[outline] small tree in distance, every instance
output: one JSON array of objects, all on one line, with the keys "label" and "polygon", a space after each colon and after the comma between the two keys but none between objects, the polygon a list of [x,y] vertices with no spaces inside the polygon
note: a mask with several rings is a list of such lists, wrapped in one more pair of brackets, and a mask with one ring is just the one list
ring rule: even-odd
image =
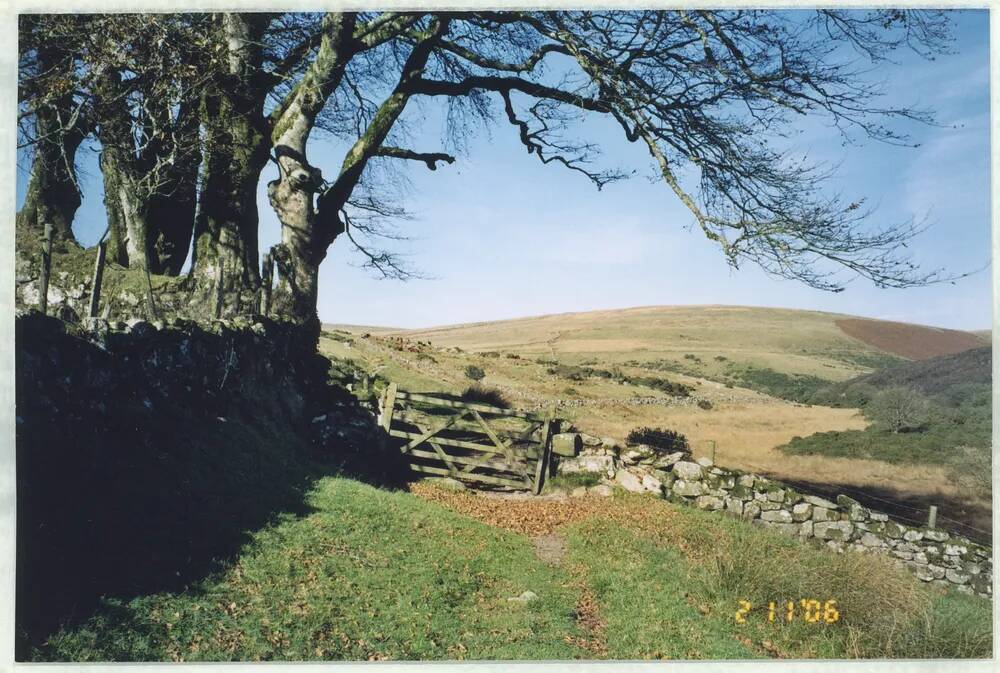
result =
[{"label": "small tree in distance", "polygon": [[471,380],[478,383],[480,381],[485,377],[485,371],[481,368],[475,365],[469,365],[464,369],[465,376]]},{"label": "small tree in distance", "polygon": [[895,434],[904,431],[919,429],[927,421],[928,407],[926,399],[916,391],[910,388],[902,387],[892,387],[879,392],[865,408],[866,414],[875,422],[885,427]]}]

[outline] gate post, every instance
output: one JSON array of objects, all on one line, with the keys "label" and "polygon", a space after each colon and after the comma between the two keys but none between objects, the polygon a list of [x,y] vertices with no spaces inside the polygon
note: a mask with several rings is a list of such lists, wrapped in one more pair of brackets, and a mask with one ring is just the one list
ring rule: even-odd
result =
[{"label": "gate post", "polygon": [[533,492],[534,495],[540,495],[544,482],[545,476],[550,459],[551,452],[552,430],[553,420],[551,414],[544,424],[542,432],[542,447],[536,467],[535,478]]}]

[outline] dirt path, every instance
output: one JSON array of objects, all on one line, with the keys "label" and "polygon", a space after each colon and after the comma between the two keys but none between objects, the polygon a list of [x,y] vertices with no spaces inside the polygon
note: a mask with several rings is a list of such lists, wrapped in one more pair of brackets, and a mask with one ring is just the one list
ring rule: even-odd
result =
[{"label": "dirt path", "polygon": [[565,541],[561,535],[557,533],[551,533],[531,537],[536,555],[544,562],[549,565],[561,565],[566,553],[566,548]]},{"label": "dirt path", "polygon": [[[528,535],[538,558],[548,565],[557,566],[565,564],[567,548],[565,539],[558,529],[566,525],[607,511],[606,499],[594,497],[567,498],[492,496],[475,492],[459,492],[447,491],[425,483],[417,482],[410,485],[410,491],[419,497],[433,501],[492,526]],[[574,618],[581,632],[580,636],[566,636],[566,641],[587,652],[590,658],[607,658],[608,650],[605,635],[605,624],[595,597],[586,583],[584,569],[574,566],[566,566],[573,585],[578,594]]]}]

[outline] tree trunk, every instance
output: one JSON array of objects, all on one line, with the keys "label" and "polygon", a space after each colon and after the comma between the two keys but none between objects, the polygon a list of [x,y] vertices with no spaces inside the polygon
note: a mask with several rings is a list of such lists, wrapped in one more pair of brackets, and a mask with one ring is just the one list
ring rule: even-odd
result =
[{"label": "tree trunk", "polygon": [[263,35],[270,20],[270,15],[250,14],[222,14],[217,19],[218,38],[228,49],[227,67],[217,73],[202,102],[202,116],[205,132],[204,164],[194,237],[193,277],[200,286],[211,288],[221,263],[224,267],[228,286],[256,288],[259,284],[258,255],[258,216],[256,193],[262,171],[270,155],[270,133],[263,111],[266,96],[258,81],[263,60]]},{"label": "tree trunk", "polygon": [[54,240],[76,243],[71,224],[81,203],[81,197],[76,185],[75,158],[78,149],[86,134],[80,127],[79,121],[67,132],[60,131],[71,117],[73,101],[69,98],[60,100],[54,106],[44,105],[35,111],[35,123],[38,140],[35,145],[31,176],[24,203],[16,218],[17,228],[24,233],[34,232],[40,235],[46,222],[51,222]]},{"label": "tree trunk", "polygon": [[203,110],[206,128],[206,142],[198,216],[195,222],[193,273],[196,278],[210,281],[216,277],[219,264],[224,264],[229,282],[235,285],[242,283],[254,287],[259,283],[258,260],[258,213],[256,197],[260,176],[270,156],[270,145],[262,115],[244,111],[245,107],[222,92],[207,95]]},{"label": "tree trunk", "polygon": [[174,134],[175,146],[163,150],[170,153],[172,160],[160,169],[160,187],[151,198],[149,205],[150,248],[152,252],[151,269],[153,273],[174,276],[179,275],[191,248],[197,205],[198,173],[202,158],[199,136],[200,116],[198,112],[199,101],[187,99],[180,104],[177,114]]},{"label": "tree trunk", "polygon": [[104,186],[104,200],[106,216],[108,224],[108,244],[107,257],[109,261],[127,267],[129,262],[126,244],[127,237],[121,205],[120,194],[121,180],[117,163],[110,160],[106,152],[101,152],[100,163]]}]

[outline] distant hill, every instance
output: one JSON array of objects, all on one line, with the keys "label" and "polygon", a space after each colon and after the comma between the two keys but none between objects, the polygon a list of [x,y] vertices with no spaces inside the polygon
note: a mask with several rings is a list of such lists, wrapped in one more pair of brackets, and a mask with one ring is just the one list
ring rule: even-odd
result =
[{"label": "distant hill", "polygon": [[982,346],[983,338],[976,333],[904,323],[864,319],[848,318],[834,321],[847,334],[879,349],[909,359],[918,360],[956,353]]},{"label": "distant hill", "polygon": [[659,306],[560,314],[393,332],[409,339],[429,341],[439,347],[457,347],[471,352],[503,351],[531,357],[551,358],[570,364],[594,359],[606,365],[654,362],[716,380],[725,380],[732,366],[750,367],[796,376],[812,376],[831,381],[845,380],[906,359],[917,359],[982,346],[984,340],[972,333],[854,317],[841,314],[777,308],[708,305],[702,306]]},{"label": "distant hill", "polygon": [[945,392],[957,385],[972,383],[990,385],[992,381],[991,371],[992,367],[991,346],[985,346],[953,354],[897,365],[855,378],[848,383],[866,384],[879,388],[902,386],[914,388],[928,395],[934,395]]}]

